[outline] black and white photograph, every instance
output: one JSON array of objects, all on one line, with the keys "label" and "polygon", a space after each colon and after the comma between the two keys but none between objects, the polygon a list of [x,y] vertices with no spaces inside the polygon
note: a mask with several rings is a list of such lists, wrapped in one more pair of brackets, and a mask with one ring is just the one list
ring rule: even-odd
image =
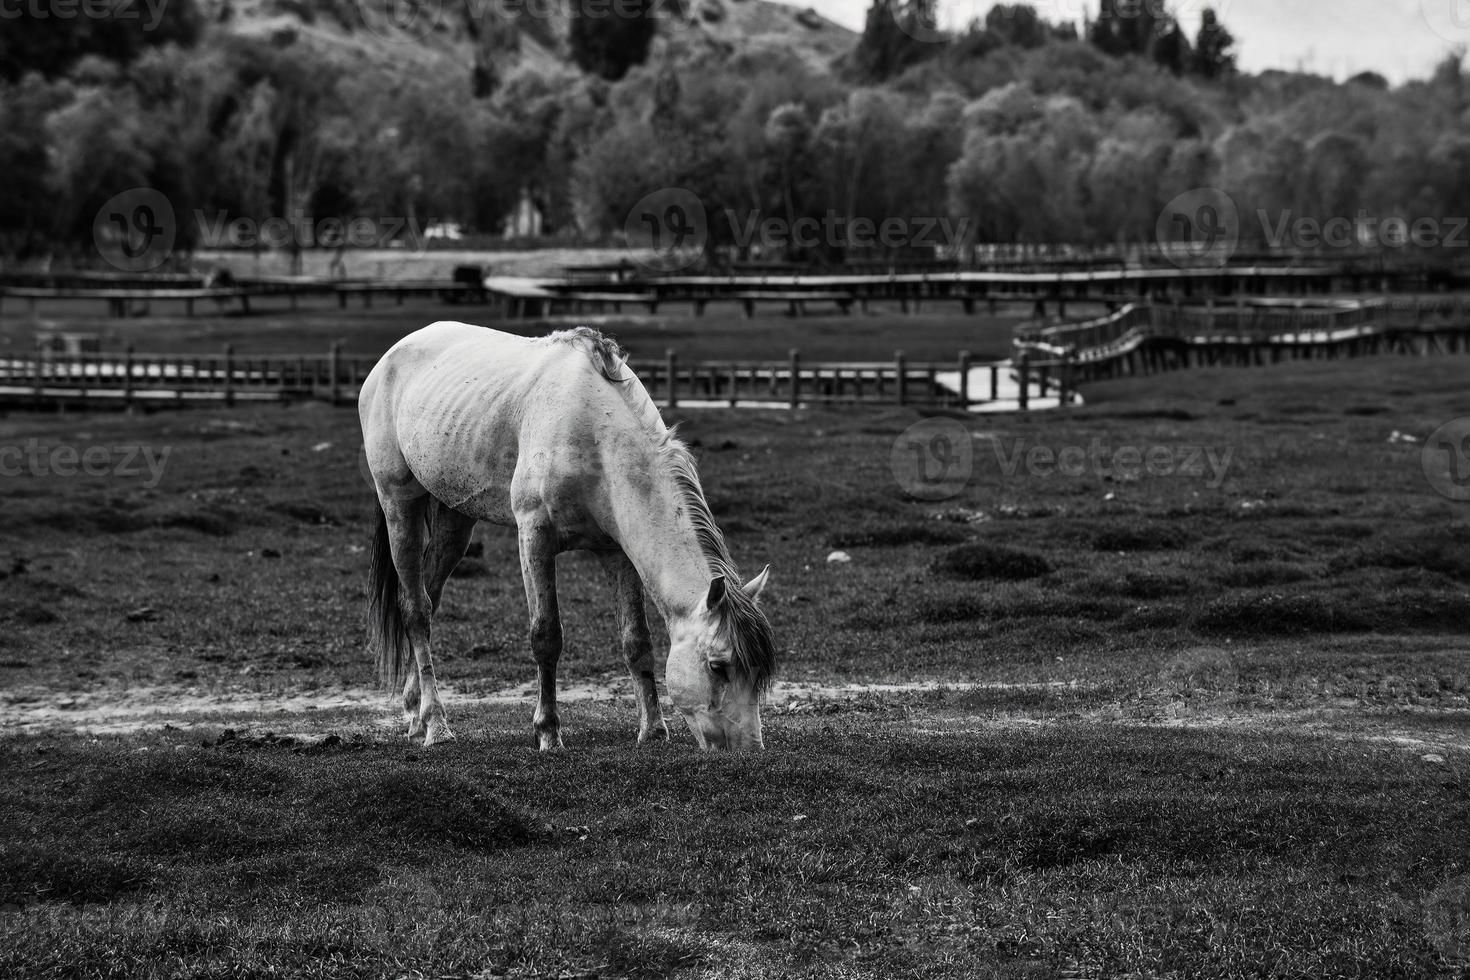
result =
[{"label": "black and white photograph", "polygon": [[1470,980],[1470,0],[0,0],[0,978],[31,980]]}]

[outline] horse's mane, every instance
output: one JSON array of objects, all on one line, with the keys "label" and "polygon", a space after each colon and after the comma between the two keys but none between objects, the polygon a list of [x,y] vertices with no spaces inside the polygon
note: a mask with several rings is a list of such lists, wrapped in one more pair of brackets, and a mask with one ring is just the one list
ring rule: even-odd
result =
[{"label": "horse's mane", "polygon": [[725,598],[720,607],[720,635],[729,641],[732,652],[730,668],[736,674],[746,679],[758,693],[767,688],[773,677],[775,665],[774,639],[770,624],[754,598],[743,591],[743,581],[730,556],[723,535],[714,521],[698,478],[696,463],[687,446],[675,437],[671,431],[666,431],[665,439],[659,447],[659,455],[669,469],[677,489],[683,500],[697,539],[713,576],[723,576],[726,582]]},{"label": "horse's mane", "polygon": [[606,380],[617,383],[625,382],[634,377],[631,371],[625,371],[627,355],[615,340],[590,327],[580,326],[569,330],[555,332],[548,337],[548,341],[568,343],[582,351]]},{"label": "horse's mane", "polygon": [[671,476],[713,577],[723,576],[726,582],[725,599],[720,608],[720,634],[729,642],[732,653],[729,670],[746,680],[758,693],[766,689],[773,678],[775,665],[774,638],[769,622],[755,599],[743,591],[743,581],[731,558],[726,542],[712,515],[702,489],[694,456],[672,429],[665,427],[656,405],[631,370],[626,367],[627,355],[616,342],[595,329],[583,326],[553,334],[552,339],[570,343],[584,353],[603,377],[614,384],[657,443],[657,456]]}]

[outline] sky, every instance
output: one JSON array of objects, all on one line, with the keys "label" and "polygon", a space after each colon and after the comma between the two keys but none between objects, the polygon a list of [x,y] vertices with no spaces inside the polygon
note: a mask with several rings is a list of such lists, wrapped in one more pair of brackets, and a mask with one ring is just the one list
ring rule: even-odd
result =
[{"label": "sky", "polygon": [[[1470,0],[1167,0],[1191,36],[1195,34],[1203,8],[1213,5],[1220,19],[1236,38],[1239,63],[1244,71],[1257,72],[1273,68],[1308,71],[1341,79],[1362,71],[1375,70],[1394,83],[1428,76],[1436,63],[1457,44],[1470,46]],[[870,0],[786,0],[796,6],[810,6],[835,21],[860,32]],[[1096,13],[1099,0],[1032,0],[1032,5],[1049,21],[1080,21],[1085,12]],[[989,11],[991,0],[938,0],[942,27],[960,27]]]}]

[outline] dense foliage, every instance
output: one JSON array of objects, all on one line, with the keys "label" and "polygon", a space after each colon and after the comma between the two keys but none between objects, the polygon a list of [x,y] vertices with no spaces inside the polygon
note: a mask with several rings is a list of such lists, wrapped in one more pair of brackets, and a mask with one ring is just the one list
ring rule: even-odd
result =
[{"label": "dense foliage", "polygon": [[[1192,188],[1218,187],[1234,197],[1246,238],[1267,239],[1300,217],[1377,221],[1470,215],[1470,108],[1459,58],[1449,58],[1426,78],[1391,88],[1371,74],[1343,83],[1301,74],[1238,75],[1229,31],[1211,13],[1193,42],[1156,0],[1109,0],[1082,26],[1050,24],[1026,4],[999,5],[958,37],[936,32],[931,7],[915,0],[877,0],[861,44],[833,66],[776,45],[675,44],[660,35],[697,32],[704,2],[692,11],[647,2],[619,44],[591,44],[571,17],[560,39],[538,21],[483,32],[479,53],[448,92],[440,73],[372,70],[323,56],[306,31],[241,32],[185,3],[169,4],[157,29],[140,36],[98,20],[6,27],[7,44],[28,37],[23,56],[0,58],[0,252],[14,257],[83,250],[99,205],[121,190],[144,185],[163,191],[180,215],[306,218],[397,216],[419,227],[441,219],[493,234],[524,191],[543,208],[547,230],[565,238],[617,239],[634,204],[659,187],[685,187],[704,202],[711,246],[750,244],[762,219],[819,221],[820,240],[786,249],[831,257],[848,250],[847,229],[860,219],[946,219],[913,242],[1110,242],[1150,240],[1164,203]],[[524,36],[572,55],[571,62],[512,57]],[[202,221],[180,221],[181,242],[198,245]]]}]

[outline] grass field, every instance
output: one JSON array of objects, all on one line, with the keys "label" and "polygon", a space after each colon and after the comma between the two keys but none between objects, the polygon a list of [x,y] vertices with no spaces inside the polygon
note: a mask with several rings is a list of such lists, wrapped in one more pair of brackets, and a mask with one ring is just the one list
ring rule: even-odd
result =
[{"label": "grass field", "polygon": [[[209,304],[199,304],[195,317],[186,317],[181,304],[159,302],[149,317],[111,319],[98,301],[46,303],[35,321],[23,304],[13,301],[0,308],[0,351],[31,351],[36,334],[59,330],[97,334],[105,350],[119,352],[130,342],[140,352],[217,354],[229,343],[242,356],[266,354],[323,355],[339,339],[350,356],[378,356],[407,332],[437,320],[464,320],[531,336],[588,322],[617,337],[638,359],[660,359],[670,347],[686,357],[784,361],[793,346],[811,360],[889,360],[900,347],[911,359],[953,362],[961,349],[969,349],[978,360],[1009,357],[1011,330],[1033,314],[1028,304],[1001,305],[996,314],[962,315],[952,303],[905,315],[895,304],[873,304],[869,314],[840,315],[835,307],[813,307],[813,314],[796,319],[783,315],[779,304],[767,304],[756,318],[746,320],[737,305],[713,304],[704,317],[692,317],[687,305],[667,305],[657,317],[635,314],[497,322],[486,305],[413,301],[399,307],[380,299],[372,308],[340,310],[333,298],[309,298],[293,313],[284,297],[256,300],[250,317],[216,310]],[[1070,310],[1081,316],[1091,311],[1075,304]]]},{"label": "grass field", "polygon": [[[1083,409],[963,420],[975,453],[962,490],[946,500],[915,500],[894,479],[894,443],[921,418],[912,411],[687,412],[683,434],[696,445],[712,505],[744,569],[774,564],[769,599],[784,679],[766,713],[767,751],[759,757],[699,756],[685,731],[666,746],[635,748],[632,699],[622,697],[607,590],[591,560],[562,558],[566,685],[603,696],[565,705],[566,754],[531,751],[525,616],[511,534],[486,527],[447,592],[436,645],[458,743],[426,752],[403,743],[387,705],[371,700],[361,632],[371,495],[359,471],[355,413],[318,406],[129,416],[11,416],[0,420],[0,447],[19,447],[42,473],[0,478],[0,684],[6,704],[0,766],[0,976],[314,976],[1415,977],[1470,976],[1470,519],[1426,483],[1416,441],[1465,411],[1470,360],[1379,359],[1188,373],[1088,387]],[[1173,475],[1092,466],[1067,477],[1044,459],[1103,446],[1169,454]],[[55,448],[107,450],[108,475],[60,476]],[[168,453],[161,477],[115,473],[131,446]]]}]

